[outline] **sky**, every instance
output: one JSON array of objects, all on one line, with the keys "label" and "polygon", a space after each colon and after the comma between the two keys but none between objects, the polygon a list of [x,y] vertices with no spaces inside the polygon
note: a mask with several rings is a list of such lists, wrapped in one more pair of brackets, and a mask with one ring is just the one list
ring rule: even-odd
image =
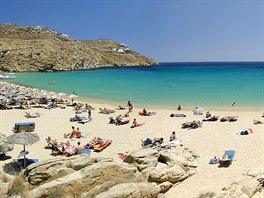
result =
[{"label": "sky", "polygon": [[10,23],[19,25],[44,26],[51,28],[77,39],[88,40],[103,38],[108,38],[126,44],[134,50],[142,54],[155,59],[160,62],[178,62],[231,61],[264,61],[264,0],[0,0],[0,23]]}]

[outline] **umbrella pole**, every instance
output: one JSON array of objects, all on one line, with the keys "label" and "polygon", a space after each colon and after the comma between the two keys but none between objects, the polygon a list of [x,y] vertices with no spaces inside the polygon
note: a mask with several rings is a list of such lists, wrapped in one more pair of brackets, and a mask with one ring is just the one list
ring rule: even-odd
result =
[{"label": "umbrella pole", "polygon": [[[24,157],[24,161],[23,168],[27,167],[26,166],[26,163],[25,154]],[[25,150],[25,144],[23,146],[24,148],[24,152]]]}]

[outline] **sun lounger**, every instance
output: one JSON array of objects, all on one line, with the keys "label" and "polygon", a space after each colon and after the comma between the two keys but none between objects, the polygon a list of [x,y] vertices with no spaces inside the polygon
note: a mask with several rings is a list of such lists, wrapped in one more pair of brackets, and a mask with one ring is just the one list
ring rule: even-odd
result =
[{"label": "sun lounger", "polygon": [[223,167],[228,167],[233,161],[234,156],[235,152],[234,150],[229,150],[225,151],[225,152],[222,158],[222,159],[219,160],[220,165],[218,166]]},{"label": "sun lounger", "polygon": [[112,140],[104,140],[101,144],[97,145],[94,147],[94,151],[99,152],[100,152],[112,143]]},{"label": "sun lounger", "polygon": [[172,117],[186,117],[186,114],[179,114],[173,113],[169,116]]}]

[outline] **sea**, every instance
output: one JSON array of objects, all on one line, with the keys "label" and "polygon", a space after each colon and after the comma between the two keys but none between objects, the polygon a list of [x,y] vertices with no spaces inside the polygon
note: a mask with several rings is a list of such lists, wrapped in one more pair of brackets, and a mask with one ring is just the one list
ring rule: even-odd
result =
[{"label": "sea", "polygon": [[[36,72],[16,73],[16,79],[10,81],[17,83],[38,88],[71,94],[75,91],[82,100],[89,102],[100,102],[125,106],[129,99],[134,105],[150,107],[148,106],[170,108],[179,106],[177,105],[192,107],[198,106],[217,107],[227,107],[234,103],[239,107],[245,107],[264,108],[264,62],[231,62],[181,63],[171,63],[159,63],[159,65],[151,66],[116,67],[77,71],[53,72]],[[47,82],[54,82],[52,85]]]}]

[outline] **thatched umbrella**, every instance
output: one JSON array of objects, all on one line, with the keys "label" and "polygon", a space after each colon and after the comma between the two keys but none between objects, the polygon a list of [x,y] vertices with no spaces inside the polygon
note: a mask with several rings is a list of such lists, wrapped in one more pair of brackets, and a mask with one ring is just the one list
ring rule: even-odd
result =
[{"label": "thatched umbrella", "polygon": [[[25,145],[31,145],[40,140],[39,136],[35,133],[27,132],[21,132],[19,133],[15,133],[7,137],[7,140],[12,143],[17,144],[23,145],[23,151],[25,151]],[[24,154],[24,156],[24,168],[26,163],[25,156]]]},{"label": "thatched umbrella", "polygon": [[0,134],[0,151],[1,153],[5,153],[14,149],[14,147],[13,143],[11,143],[9,142],[4,134]]},{"label": "thatched umbrella", "polygon": [[72,95],[69,95],[70,100],[71,99],[73,105],[74,98],[77,98],[79,96],[75,94],[70,94]]}]

